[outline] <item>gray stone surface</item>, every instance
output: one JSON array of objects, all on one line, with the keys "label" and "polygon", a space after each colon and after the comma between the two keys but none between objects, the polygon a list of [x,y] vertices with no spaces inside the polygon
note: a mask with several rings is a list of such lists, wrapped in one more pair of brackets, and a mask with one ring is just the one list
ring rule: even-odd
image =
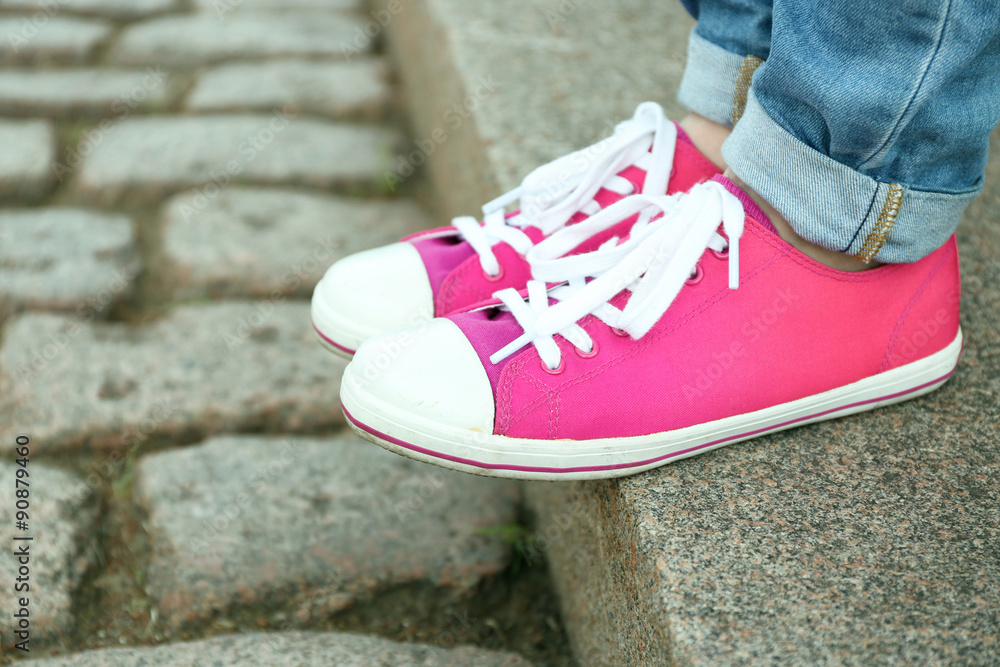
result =
[{"label": "gray stone surface", "polygon": [[307,303],[263,300],[177,308],[159,321],[136,328],[125,324],[87,323],[86,318],[39,314],[18,314],[6,321],[0,358],[0,451],[11,451],[15,431],[27,432],[37,439],[39,455],[88,444],[96,447],[129,448],[156,439],[173,440],[226,431],[253,429],[288,432],[333,427],[343,420],[338,400],[342,363],[315,343]]},{"label": "gray stone surface", "polygon": [[374,188],[382,181],[387,170],[392,168],[392,150],[403,141],[397,132],[386,128],[326,123],[277,112],[262,115],[155,118],[130,118],[112,127],[84,160],[75,183],[76,191],[88,200],[106,204],[116,202],[149,203],[182,189],[199,186],[206,196],[215,197],[229,183],[242,183],[328,187],[359,185]]},{"label": "gray stone surface", "polygon": [[87,62],[96,49],[111,33],[111,24],[100,20],[59,15],[49,10],[30,13],[23,16],[10,15],[0,16],[0,64],[81,64]]},{"label": "gray stone surface", "polygon": [[8,114],[59,117],[101,116],[117,119],[125,117],[138,110],[166,108],[175,96],[169,73],[161,69],[150,67],[135,70],[97,69],[47,70],[23,69],[0,71],[0,112]]},{"label": "gray stone surface", "polygon": [[530,663],[517,655],[469,647],[445,649],[414,643],[402,644],[379,638],[337,633],[286,632],[282,633],[254,633],[224,636],[196,642],[178,643],[148,648],[109,649],[41,660],[34,663],[42,667],[72,666],[77,667],[144,667],[150,665],[186,667],[213,667],[254,665],[290,666],[317,665],[335,667],[530,667]]},{"label": "gray stone surface", "polygon": [[[95,530],[99,512],[83,480],[75,475],[36,461],[33,454],[41,446],[30,430],[10,434],[12,444],[16,434],[31,436],[29,460],[26,465],[28,476],[20,479],[29,486],[15,486],[17,470],[22,467],[10,461],[0,461],[0,500],[3,508],[3,519],[0,523],[0,539],[4,553],[0,561],[0,573],[7,589],[0,598],[0,630],[3,634],[5,651],[10,647],[17,622],[13,615],[20,611],[19,599],[27,597],[30,623],[29,648],[36,649],[42,641],[64,638],[73,631],[74,625],[72,597],[82,577],[95,558]],[[16,488],[28,491],[28,531],[15,528]],[[24,547],[28,549],[27,576],[20,571],[21,564],[11,555]],[[29,585],[30,590],[17,592],[14,585]],[[15,541],[15,537],[33,537],[33,539]]]},{"label": "gray stone surface", "polygon": [[485,528],[508,524],[515,519],[519,488],[513,481],[489,480],[429,468],[370,445],[352,436],[322,440],[265,438],[246,436],[218,438],[196,447],[148,455],[138,462],[136,494],[148,517],[146,524],[153,544],[148,587],[167,626],[190,625],[246,605],[282,609],[295,625],[321,619],[394,586],[422,584],[438,588],[437,596],[466,596],[483,577],[500,573],[509,561],[510,547],[496,537],[476,534]]},{"label": "gray stone surface", "polygon": [[110,50],[108,56],[110,63],[131,65],[159,64],[164,66],[187,67],[243,58],[263,58],[285,56],[300,56],[334,58],[343,57],[342,45],[352,42],[354,30],[360,21],[357,15],[337,12],[235,12],[220,18],[209,13],[167,17],[128,26]]},{"label": "gray stone surface", "polygon": [[29,309],[62,310],[93,317],[106,317],[116,304],[131,297],[141,265],[131,220],[124,216],[71,208],[44,208],[17,210],[0,210],[0,323],[13,312]]},{"label": "gray stone surface", "polygon": [[358,10],[363,8],[364,4],[361,0],[193,0],[193,5],[195,9],[208,13],[223,19],[235,12],[286,11],[292,10],[296,11],[307,10],[327,11],[336,10]]},{"label": "gray stone surface", "polygon": [[42,12],[49,11],[54,5],[74,13],[89,14],[117,19],[123,19],[130,20],[149,16],[155,14],[178,10],[184,7],[182,0],[4,0],[3,4],[4,8],[14,8],[29,12]]},{"label": "gray stone surface", "polygon": [[[401,73],[416,141],[434,141],[438,147],[427,163],[437,189],[444,216],[476,214],[482,203],[514,187],[536,166],[608,136],[619,122],[631,116],[637,104],[650,99],[661,103],[673,119],[683,114],[671,82],[679,81],[686,58],[687,35],[693,23],[677,2],[651,3],[640,0],[618,0],[608,3],[536,0],[496,3],[453,0],[416,0],[404,3],[386,29],[390,49]],[[387,7],[387,0],[377,0],[375,7]]]},{"label": "gray stone surface", "polygon": [[164,210],[163,247],[168,270],[167,280],[173,286],[175,298],[290,295],[309,298],[318,280],[333,262],[361,250],[394,242],[403,236],[433,226],[425,214],[413,202],[346,199],[282,190],[257,190],[233,188],[210,200],[195,192],[182,194],[169,201]]},{"label": "gray stone surface", "polygon": [[0,120],[0,146],[4,147],[0,155],[0,197],[7,203],[12,201],[33,202],[45,196],[55,184],[55,175],[51,168],[56,148],[56,138],[54,129],[49,123],[39,120],[14,121],[10,120]]},{"label": "gray stone surface", "polygon": [[[985,194],[970,210],[960,232],[963,265],[965,353],[956,375],[939,392],[903,405],[787,432],[679,462],[639,476],[616,481],[529,486],[529,500],[537,515],[575,653],[582,665],[879,664],[996,664],[1000,658],[1000,520],[1000,320],[1000,245],[993,222],[1000,214],[1000,151],[994,149]],[[450,135],[430,164],[450,213],[464,212],[512,185],[537,164],[601,136],[645,98],[669,103],[679,79],[689,21],[678,5],[624,0],[602,4],[553,4],[535,0],[498,4],[424,0],[390,25],[390,39],[415,109],[416,135],[426,136],[487,77],[495,77],[498,90]]]},{"label": "gray stone surface", "polygon": [[356,118],[375,120],[385,117],[390,106],[390,90],[387,80],[387,69],[380,59],[359,59],[352,62],[317,62],[297,60],[286,60],[263,63],[241,63],[222,66],[207,71],[201,75],[187,102],[187,107],[194,111],[236,111],[247,110],[266,111],[276,108],[330,117],[335,119]]}]

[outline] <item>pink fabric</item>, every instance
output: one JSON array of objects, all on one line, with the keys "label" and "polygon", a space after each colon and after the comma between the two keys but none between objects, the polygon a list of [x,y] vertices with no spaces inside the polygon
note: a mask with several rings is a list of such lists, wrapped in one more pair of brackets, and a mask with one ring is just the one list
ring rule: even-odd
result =
[{"label": "pink fabric", "polygon": [[746,215],[755,219],[772,232],[776,232],[768,216],[762,211],[757,203],[743,190],[732,181],[722,175],[718,175],[710,180],[721,183],[728,191],[736,196],[740,201],[744,208]]},{"label": "pink fabric", "polygon": [[462,331],[469,340],[474,342],[474,347],[491,383],[495,395],[501,373],[506,365],[514,357],[508,357],[497,364],[490,363],[489,357],[524,332],[511,313],[494,309],[455,313],[448,316]]},{"label": "pink fabric", "polygon": [[[428,238],[417,238],[410,241],[419,253],[427,271],[433,294],[438,295],[442,285],[455,268],[471,257],[475,256],[475,252],[469,244],[461,239],[456,233],[445,236]],[[435,312],[435,317],[442,314]]]},{"label": "pink fabric", "polygon": [[[573,346],[558,337],[566,370],[559,374],[546,373],[534,347],[524,349],[505,364],[495,385],[496,407],[495,433],[513,437],[585,439],[632,436],[667,431],[757,410],[836,388],[939,351],[956,338],[958,327],[959,274],[955,239],[917,263],[885,266],[858,273],[836,271],[807,258],[780,239],[769,227],[749,215],[741,242],[741,282],[738,290],[727,289],[727,261],[707,251],[700,260],[705,274],[700,283],[685,288],[653,329],[639,341],[616,336],[609,327],[591,317],[580,322],[600,347],[597,356],[582,359]],[[482,339],[482,348],[491,347],[498,341]],[[481,341],[469,336],[478,350]],[[481,351],[488,356],[495,348]]]},{"label": "pink fabric", "polygon": [[[405,237],[403,240],[413,243],[426,266],[434,298],[436,316],[441,317],[487,299],[495,292],[510,287],[522,289],[530,278],[530,266],[509,244],[499,243],[493,249],[504,274],[497,280],[489,280],[482,270],[478,257],[468,243],[453,235],[434,237],[435,233],[454,228],[442,228]],[[673,171],[668,186],[668,194],[686,191],[696,184],[710,179],[720,171],[695,148],[687,134],[678,125],[678,140],[676,145]],[[594,249],[610,237],[625,235],[635,221],[634,217],[580,245],[573,252],[586,252]],[[646,172],[632,165],[618,174],[641,188]],[[619,200],[623,196],[602,188],[594,198],[603,208]],[[544,237],[540,230],[530,227],[525,230],[536,244]],[[579,213],[571,219],[570,225],[586,219],[586,215]]]}]

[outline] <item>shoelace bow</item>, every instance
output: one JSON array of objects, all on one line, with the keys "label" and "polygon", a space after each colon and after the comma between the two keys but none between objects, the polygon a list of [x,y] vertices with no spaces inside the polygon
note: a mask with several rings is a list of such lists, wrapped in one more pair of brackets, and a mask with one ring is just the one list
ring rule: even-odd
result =
[{"label": "shoelace bow", "polygon": [[[677,135],[676,126],[668,120],[659,104],[648,102],[639,105],[632,119],[620,123],[612,136],[585,149],[572,153],[540,167],[528,175],[520,186],[483,206],[484,224],[469,216],[455,218],[451,223],[479,256],[482,269],[493,278],[499,275],[500,267],[492,248],[496,243],[505,242],[525,256],[535,244],[522,228],[530,225],[540,228],[547,236],[563,226],[579,211],[591,216],[601,210],[594,197],[602,187],[623,196],[635,192],[635,185],[616,174],[632,164],[647,171],[642,191],[648,194],[661,195],[666,193],[672,167]],[[520,214],[507,218],[504,208],[518,199],[521,203]]]},{"label": "shoelace bow", "polygon": [[[663,315],[692,274],[705,249],[728,253],[729,288],[739,287],[739,242],[744,226],[744,208],[739,200],[716,181],[698,185],[686,195],[654,196],[643,194],[627,197],[582,222],[558,232],[535,246],[528,257],[534,277],[527,285],[527,301],[514,289],[501,290],[494,295],[512,314],[525,333],[489,357],[494,364],[532,343],[549,370],[557,370],[561,363],[561,350],[553,338],[557,333],[586,355],[593,351],[593,340],[577,322],[590,314],[611,327],[627,332],[634,339],[642,338]],[[579,239],[608,228],[637,213],[641,215],[623,243],[615,236],[595,251],[579,255],[563,256],[579,244]],[[632,293],[623,310],[608,302],[625,289]],[[718,232],[720,221],[726,236]],[[560,284],[548,290],[546,284]]]}]

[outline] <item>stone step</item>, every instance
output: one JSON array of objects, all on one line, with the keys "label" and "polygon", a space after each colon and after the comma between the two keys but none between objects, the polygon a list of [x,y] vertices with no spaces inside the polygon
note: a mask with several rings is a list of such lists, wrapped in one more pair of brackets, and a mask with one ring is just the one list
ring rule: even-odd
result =
[{"label": "stone step", "polygon": [[146,514],[152,547],[148,589],[167,628],[205,623],[221,613],[227,617],[242,608],[282,610],[293,627],[312,624],[397,586],[432,586],[436,600],[466,600],[480,581],[503,571],[510,559],[510,546],[481,531],[514,522],[519,495],[518,484],[501,480],[485,480],[422,466],[350,436],[325,439],[226,436],[193,447],[144,456],[136,467],[136,495]]},{"label": "stone step", "polygon": [[[995,664],[1000,638],[1000,526],[996,509],[1000,504],[1000,354],[1000,249],[995,222],[1000,215],[1000,146],[995,142],[984,195],[971,207],[959,232],[962,256],[965,351],[957,373],[940,391],[903,405],[782,433],[689,459],[638,476],[613,481],[527,485],[527,497],[540,522],[534,550],[547,556],[562,600],[563,616],[578,660],[585,665],[936,664]],[[618,0],[602,4],[524,0],[501,4],[420,0],[389,25],[389,43],[414,108],[415,135],[419,138],[450,127],[429,164],[448,214],[471,214],[479,204],[513,187],[536,165],[601,138],[645,98],[663,102],[675,119],[683,110],[667,99],[680,81],[690,20],[678,4]],[[492,77],[496,93],[485,95],[483,83]]]},{"label": "stone step", "polygon": [[406,667],[531,667],[531,663],[514,654],[467,647],[448,649],[413,643],[400,643],[374,637],[341,633],[286,632],[282,633],[252,633],[223,636],[195,642],[176,643],[155,647],[106,649],[35,661],[41,667],[143,667],[149,665],[188,667],[213,667],[255,665],[291,666],[306,665],[323,665],[331,667],[379,666]]},{"label": "stone step", "polygon": [[232,183],[306,186],[324,188],[359,186],[375,190],[392,167],[391,155],[403,141],[398,131],[382,127],[328,123],[299,117],[276,109],[270,114],[225,116],[128,118],[104,131],[98,129],[83,139],[59,165],[61,172],[72,173],[82,159],[73,187],[76,197],[98,205],[153,203],[180,190],[200,186],[203,195],[212,199]]},{"label": "stone step", "polygon": [[117,304],[131,298],[136,278],[142,268],[131,220],[125,216],[82,209],[62,208],[42,208],[38,209],[0,210],[0,266],[4,278],[0,282],[0,324],[13,313],[25,310],[47,310],[66,311],[90,320],[106,318]]},{"label": "stone step", "polygon": [[343,419],[339,404],[339,384],[344,363],[318,346],[310,321],[308,303],[280,300],[234,301],[228,303],[178,307],[160,321],[141,326],[88,322],[85,317],[30,313],[10,317],[5,325],[0,350],[0,452],[10,453],[16,433],[28,433],[39,442],[38,455],[90,446],[125,451],[153,441],[189,440],[219,432],[258,429],[275,432],[303,432],[339,426]]},{"label": "stone step", "polygon": [[165,205],[163,215],[163,250],[166,260],[165,277],[176,298],[258,297],[273,298],[280,296],[310,297],[317,282],[335,260],[362,250],[395,242],[405,235],[434,226],[418,206],[407,200],[374,201],[317,195],[287,190],[232,188],[209,200],[199,190],[178,195]]}]

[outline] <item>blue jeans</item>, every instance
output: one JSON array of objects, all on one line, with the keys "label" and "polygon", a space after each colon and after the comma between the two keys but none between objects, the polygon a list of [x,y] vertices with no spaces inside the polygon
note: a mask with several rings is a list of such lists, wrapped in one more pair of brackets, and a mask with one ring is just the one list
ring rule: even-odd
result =
[{"label": "blue jeans", "polygon": [[680,101],[694,112],[735,129],[722,148],[728,167],[783,215],[801,237],[831,249],[882,262],[914,262],[943,244],[955,229],[965,208],[981,190],[990,133],[1000,120],[1000,5],[986,0],[680,0],[699,22],[690,37],[687,69],[679,93]]}]

